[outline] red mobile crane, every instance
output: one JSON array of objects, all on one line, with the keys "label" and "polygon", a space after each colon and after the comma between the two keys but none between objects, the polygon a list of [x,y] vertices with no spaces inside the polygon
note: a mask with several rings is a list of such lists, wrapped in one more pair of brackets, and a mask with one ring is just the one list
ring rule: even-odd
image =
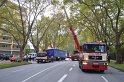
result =
[{"label": "red mobile crane", "polygon": [[70,32],[71,31],[76,44],[77,50],[79,53],[79,67],[80,67],[82,71],[87,70],[97,70],[95,71],[105,72],[103,71],[108,69],[107,65],[108,67],[107,58],[107,47],[105,43],[97,42],[88,42],[83,44],[83,46],[81,46],[83,48],[80,48],[80,44],[79,43],[77,37],[74,32],[73,26],[71,24],[70,28]]},{"label": "red mobile crane", "polygon": [[70,20],[69,22],[69,18],[66,11],[65,6],[63,6],[64,10],[65,13],[69,24],[71,25],[70,28],[70,30],[73,36],[74,40],[76,44],[77,51],[79,52],[79,67],[80,67],[82,71],[87,70],[96,70],[101,72],[105,72],[103,71],[108,69],[107,56],[107,45],[104,43],[96,42],[92,42],[84,43],[83,46],[82,45],[80,49],[80,45],[79,43],[76,35],[74,31],[73,26],[72,27]]},{"label": "red mobile crane", "polygon": [[75,61],[79,60],[79,55],[80,49],[80,45],[77,38],[76,34],[74,32],[73,26],[71,24],[70,30],[72,34],[76,44],[76,49],[78,50],[74,51],[74,52],[72,56],[71,55],[71,60],[73,61],[77,60]]}]

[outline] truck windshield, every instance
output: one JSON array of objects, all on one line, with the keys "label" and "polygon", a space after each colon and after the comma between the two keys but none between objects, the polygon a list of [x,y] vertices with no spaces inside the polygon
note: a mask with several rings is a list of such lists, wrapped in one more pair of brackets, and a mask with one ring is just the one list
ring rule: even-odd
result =
[{"label": "truck windshield", "polygon": [[83,51],[87,53],[88,53],[99,52],[97,53],[102,52],[106,52],[106,46],[104,45],[92,44],[85,44],[83,47]]},{"label": "truck windshield", "polygon": [[38,52],[37,57],[45,57],[47,55],[44,53],[39,53]]}]

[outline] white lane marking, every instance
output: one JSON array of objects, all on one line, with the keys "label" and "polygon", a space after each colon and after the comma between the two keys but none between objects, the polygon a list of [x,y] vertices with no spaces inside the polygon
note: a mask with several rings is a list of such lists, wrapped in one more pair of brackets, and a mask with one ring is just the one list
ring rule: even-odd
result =
[{"label": "white lane marking", "polygon": [[100,76],[106,81],[104,82],[109,82],[104,76]]},{"label": "white lane marking", "polygon": [[72,71],[73,68],[70,68],[69,71]]},{"label": "white lane marking", "polygon": [[25,69],[21,69],[13,71],[14,72],[24,71],[23,70]]},{"label": "white lane marking", "polygon": [[67,74],[63,75],[57,82],[63,82],[63,81],[67,76]]},{"label": "white lane marking", "polygon": [[43,72],[50,69],[55,67],[59,65],[61,64],[59,64],[57,65],[55,65],[45,69],[33,75],[22,81],[20,82],[25,82],[30,79]]},{"label": "white lane marking", "polygon": [[75,66],[75,64],[72,65]]}]

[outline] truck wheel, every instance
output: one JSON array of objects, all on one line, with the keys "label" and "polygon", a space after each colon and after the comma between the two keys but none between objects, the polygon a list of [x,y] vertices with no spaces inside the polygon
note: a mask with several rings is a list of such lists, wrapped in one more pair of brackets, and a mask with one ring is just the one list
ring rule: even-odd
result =
[{"label": "truck wheel", "polygon": [[104,70],[100,70],[101,73],[104,73]]},{"label": "truck wheel", "polygon": [[36,62],[39,63],[39,61]]},{"label": "truck wheel", "polygon": [[81,68],[81,66],[79,65],[80,70]]},{"label": "truck wheel", "polygon": [[81,70],[81,65],[79,60],[79,67]]},{"label": "truck wheel", "polygon": [[82,72],[86,72],[86,69],[82,69],[81,68]]}]

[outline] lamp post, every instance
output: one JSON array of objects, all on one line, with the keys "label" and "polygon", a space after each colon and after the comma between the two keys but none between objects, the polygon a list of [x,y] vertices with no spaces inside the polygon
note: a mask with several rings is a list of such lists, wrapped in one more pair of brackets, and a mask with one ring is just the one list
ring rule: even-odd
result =
[{"label": "lamp post", "polygon": [[11,50],[11,56],[13,53],[13,40],[12,38]]}]

